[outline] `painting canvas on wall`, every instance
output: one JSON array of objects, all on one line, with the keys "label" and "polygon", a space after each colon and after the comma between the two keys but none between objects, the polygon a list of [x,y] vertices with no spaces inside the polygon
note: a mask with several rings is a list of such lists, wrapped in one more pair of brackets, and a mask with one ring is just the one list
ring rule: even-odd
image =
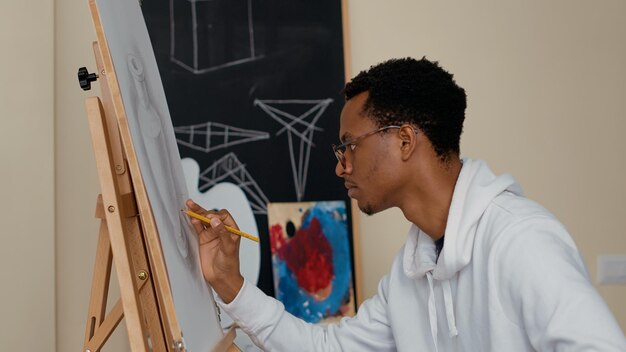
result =
[{"label": "painting canvas on wall", "polygon": [[326,323],[355,313],[355,306],[353,290],[353,275],[346,209],[346,203],[342,201],[270,203],[268,207],[268,218],[273,269],[276,298],[283,302],[288,312],[310,323]]}]

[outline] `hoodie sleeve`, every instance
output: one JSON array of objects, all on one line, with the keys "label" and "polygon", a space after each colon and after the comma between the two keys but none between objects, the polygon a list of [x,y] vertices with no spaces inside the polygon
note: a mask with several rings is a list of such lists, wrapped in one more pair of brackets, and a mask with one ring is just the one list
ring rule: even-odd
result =
[{"label": "hoodie sleeve", "polygon": [[552,218],[535,218],[522,221],[513,226],[501,237],[496,251],[494,268],[500,290],[500,300],[509,319],[524,328],[533,347],[539,351],[626,351],[626,340],[622,331],[608,308],[590,282],[582,259],[571,238],[562,225]]},{"label": "hoodie sleeve", "polygon": [[351,318],[343,318],[340,322],[324,326],[307,323],[285,311],[283,304],[277,300],[266,295],[254,285],[245,282],[237,297],[231,303],[226,304],[218,300],[221,309],[230,315],[238,326],[251,337],[252,341],[264,351],[395,351],[395,345],[392,333],[387,320],[386,309],[386,298],[387,276],[379,284],[378,294],[361,305],[356,316]]}]

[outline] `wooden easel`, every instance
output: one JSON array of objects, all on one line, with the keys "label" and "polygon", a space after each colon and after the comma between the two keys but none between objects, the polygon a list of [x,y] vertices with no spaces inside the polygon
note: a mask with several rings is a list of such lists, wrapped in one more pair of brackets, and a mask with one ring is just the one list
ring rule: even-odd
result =
[{"label": "wooden easel", "polygon": [[[85,337],[84,351],[95,352],[100,350],[123,318],[125,317],[131,351],[186,351],[181,330],[177,320],[166,268],[154,219],[133,146],[117,80],[95,1],[90,0],[90,7],[98,41],[93,43],[98,75],[91,74],[84,84],[90,87],[90,82],[99,78],[102,98],[90,97],[86,99],[86,107],[101,189],[96,204],[96,217],[101,220]],[[118,278],[121,297],[107,315],[107,297],[113,260]],[[215,347],[213,351],[239,351],[232,343],[235,332],[231,329]]]}]

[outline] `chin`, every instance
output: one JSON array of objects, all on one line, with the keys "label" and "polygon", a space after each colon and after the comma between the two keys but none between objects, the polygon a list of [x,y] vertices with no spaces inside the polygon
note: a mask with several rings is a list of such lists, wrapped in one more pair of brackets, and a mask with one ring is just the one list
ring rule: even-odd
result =
[{"label": "chin", "polygon": [[358,206],[361,211],[362,212],[367,215],[370,216],[390,208],[391,207],[385,204],[374,204],[366,202],[361,203],[360,201],[357,201]]},{"label": "chin", "polygon": [[362,206],[359,203],[359,209],[365,214],[369,216],[370,216],[376,213],[378,211],[375,211],[373,207],[369,204],[366,204]]}]

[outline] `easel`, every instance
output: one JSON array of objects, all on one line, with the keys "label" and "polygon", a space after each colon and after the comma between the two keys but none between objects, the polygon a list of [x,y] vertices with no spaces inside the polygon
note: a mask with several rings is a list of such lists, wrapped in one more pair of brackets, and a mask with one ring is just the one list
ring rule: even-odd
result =
[{"label": "easel", "polygon": [[[101,220],[85,337],[84,351],[95,352],[100,350],[125,316],[131,351],[186,351],[181,330],[177,320],[166,268],[154,219],[133,146],[117,80],[95,1],[89,1],[97,39],[93,44],[98,74],[90,74],[83,67],[79,71],[79,81],[84,90],[90,89],[91,82],[100,78],[102,100],[97,97],[86,98],[86,107],[102,194],[98,196],[96,204],[96,217]],[[107,299],[113,260],[115,264],[121,297],[106,315]],[[232,343],[235,332],[231,329],[214,348],[214,351],[239,351]]]}]

